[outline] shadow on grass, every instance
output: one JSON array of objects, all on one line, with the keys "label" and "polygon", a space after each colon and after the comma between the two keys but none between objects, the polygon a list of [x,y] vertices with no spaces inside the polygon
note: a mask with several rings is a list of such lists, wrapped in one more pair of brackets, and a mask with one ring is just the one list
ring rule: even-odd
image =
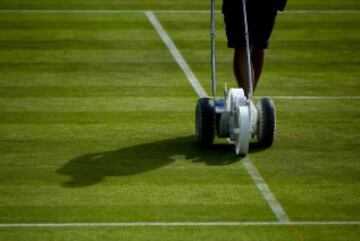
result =
[{"label": "shadow on grass", "polygon": [[98,184],[104,177],[113,176],[129,176],[154,170],[178,160],[190,160],[193,162],[202,162],[208,165],[218,166],[232,164],[242,159],[234,154],[233,145],[225,144],[215,144],[210,148],[204,149],[195,145],[193,136],[178,138],[165,140],[149,143],[142,144],[134,146],[106,152],[87,154],[73,159],[56,171],[59,173],[71,177],[71,180],[62,185],[66,187],[83,187]]}]

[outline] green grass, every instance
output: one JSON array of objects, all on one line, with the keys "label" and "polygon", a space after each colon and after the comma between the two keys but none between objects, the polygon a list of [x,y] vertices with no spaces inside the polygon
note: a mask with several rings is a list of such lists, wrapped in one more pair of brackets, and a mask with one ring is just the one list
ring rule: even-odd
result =
[{"label": "green grass", "polygon": [[[219,140],[212,150],[199,149],[193,143],[194,109],[197,97],[184,75],[144,14],[140,12],[104,13],[3,13],[0,19],[0,223],[128,222],[276,221],[276,218],[230,145],[224,144]],[[359,162],[360,116],[359,99],[276,100],[278,119],[277,140],[272,148],[265,150],[252,150],[249,157],[259,170],[292,221],[360,221],[360,166]],[[279,15],[273,36],[262,81],[255,94],[277,96],[360,96],[360,48],[359,13],[290,12]],[[297,226],[194,227],[18,228],[0,228],[0,240],[274,240],[278,241],[307,240],[356,241],[360,234],[359,225],[321,226]],[[156,15],[179,49],[204,87],[210,92],[208,13],[180,13],[158,12]],[[0,9],[208,9],[208,1],[78,1],[15,1],[1,0]],[[218,76],[221,87],[226,81],[234,87],[234,78],[231,71],[231,51],[227,47],[220,13],[218,19]],[[289,9],[335,9],[360,10],[359,1],[293,1],[289,1]]]}]

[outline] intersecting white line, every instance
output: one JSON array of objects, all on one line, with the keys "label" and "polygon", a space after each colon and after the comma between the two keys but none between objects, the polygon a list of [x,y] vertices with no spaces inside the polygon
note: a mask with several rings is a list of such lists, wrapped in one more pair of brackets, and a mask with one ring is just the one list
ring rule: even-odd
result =
[{"label": "intersecting white line", "polygon": [[11,228],[75,228],[79,227],[84,228],[109,227],[182,227],[186,226],[197,227],[207,227],[212,226],[216,227],[227,226],[236,226],[240,227],[245,226],[339,226],[356,225],[360,225],[360,221],[297,221],[292,221],[284,223],[271,221],[260,221],[258,222],[96,222],[76,223],[78,222],[70,223],[4,223],[0,224],[0,229]]},{"label": "intersecting white line", "polygon": [[[153,25],[178,64],[185,74],[194,89],[200,97],[207,95],[205,91],[201,85],[199,81],[193,73],[188,65],[166,31],[156,17],[150,10],[146,14],[150,21]],[[244,166],[249,175],[251,176],[266,201],[277,218],[280,223],[285,223],[290,221],[287,215],[281,206],[282,205],[278,202],[263,178],[253,165],[252,165],[250,161],[245,159],[243,163]]]},{"label": "intersecting white line", "polygon": [[266,182],[263,178],[260,173],[257,169],[251,162],[248,158],[244,158],[242,161],[244,167],[250,175],[257,186],[260,192],[263,196],[267,203],[274,213],[279,221],[279,222],[283,223],[287,223],[291,221],[290,220],[288,216],[270,189]]}]

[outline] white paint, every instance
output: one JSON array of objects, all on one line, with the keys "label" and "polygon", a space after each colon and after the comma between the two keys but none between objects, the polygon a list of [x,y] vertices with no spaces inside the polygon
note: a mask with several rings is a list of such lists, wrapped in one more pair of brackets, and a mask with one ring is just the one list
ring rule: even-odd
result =
[{"label": "white paint", "polygon": [[146,11],[144,10],[105,10],[100,9],[96,10],[89,10],[81,9],[77,10],[69,9],[43,9],[45,10],[37,9],[32,9],[6,10],[2,9],[4,10],[0,10],[0,13],[27,13],[32,14],[30,13],[37,14],[43,14],[41,13],[48,14],[46,13],[55,14],[83,14],[81,13],[88,14],[98,14],[117,13],[137,13],[142,14]]},{"label": "white paint", "polygon": [[246,158],[242,160],[242,162],[244,167],[250,175],[261,193],[269,206],[277,218],[280,223],[289,223],[290,221],[289,217],[288,216],[282,207],[280,203],[279,203],[267,184],[257,169],[251,162],[248,158]]},{"label": "white paint", "polygon": [[[255,96],[253,97],[254,99],[267,98],[275,99],[294,100],[360,100],[360,96]],[[220,97],[222,97],[221,95]]]},{"label": "white paint", "polygon": [[[72,9],[1,9],[0,13],[34,13],[38,14],[45,13],[63,14],[70,13],[68,14],[75,13],[87,13],[91,14],[93,13],[97,14],[116,13],[144,13],[150,10],[127,10],[105,9],[80,9],[76,10]],[[352,10],[348,9],[340,10],[331,10],[320,9],[316,10],[288,10],[279,13],[284,14],[356,14],[360,13],[360,10]],[[209,13],[211,10],[151,10],[152,12],[161,13],[177,14],[186,13]],[[217,12],[220,13],[219,9]]]},{"label": "white paint", "polygon": [[321,9],[315,10],[317,9],[312,10],[308,9],[310,10],[286,10],[282,12],[278,12],[282,14],[288,14],[286,13],[293,14],[352,14],[350,13],[356,14],[360,13],[360,10],[351,10],[347,9],[341,10],[327,10],[323,9],[322,11]]},{"label": "white paint", "polygon": [[0,224],[0,229],[13,228],[85,228],[108,227],[182,227],[186,226],[195,227],[207,227],[212,226],[216,227],[227,226],[290,226],[335,226],[360,225],[360,221],[310,221],[288,222],[284,223],[280,222],[268,221],[263,222],[258,222],[101,222],[71,223],[4,223]]},{"label": "white paint", "polygon": [[[279,11],[279,13],[284,14],[356,14],[360,13],[360,10],[352,10],[348,9],[340,10],[331,10],[320,9],[316,10],[291,10]],[[153,10],[153,12],[160,13],[169,13],[173,14],[190,13],[206,13],[206,14],[210,13],[210,10]],[[221,13],[221,10],[217,10],[216,13]]]},{"label": "white paint", "polygon": [[343,100],[341,99],[349,100],[353,100],[360,99],[360,96],[258,96],[254,98],[261,98],[266,97],[274,99],[282,99],[293,100],[291,99],[298,100],[296,99],[303,100]]},{"label": "white paint", "polygon": [[201,97],[207,96],[206,92],[201,85],[189,66],[186,61],[181,54],[175,44],[162,26],[161,24],[153,13],[152,11],[146,11],[146,15],[153,26],[161,38],[164,43],[167,47],[175,60],[183,71],[188,80],[193,87],[197,94]]}]

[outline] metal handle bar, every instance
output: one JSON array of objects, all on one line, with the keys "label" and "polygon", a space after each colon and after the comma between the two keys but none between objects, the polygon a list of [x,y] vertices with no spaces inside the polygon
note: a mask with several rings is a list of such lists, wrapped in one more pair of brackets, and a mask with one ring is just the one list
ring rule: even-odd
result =
[{"label": "metal handle bar", "polygon": [[216,36],[215,21],[216,8],[215,4],[215,0],[211,0],[211,28],[210,32],[211,40],[211,69],[212,89],[212,94],[215,99],[216,95],[216,88],[217,84],[216,75],[216,57],[215,40]]}]

